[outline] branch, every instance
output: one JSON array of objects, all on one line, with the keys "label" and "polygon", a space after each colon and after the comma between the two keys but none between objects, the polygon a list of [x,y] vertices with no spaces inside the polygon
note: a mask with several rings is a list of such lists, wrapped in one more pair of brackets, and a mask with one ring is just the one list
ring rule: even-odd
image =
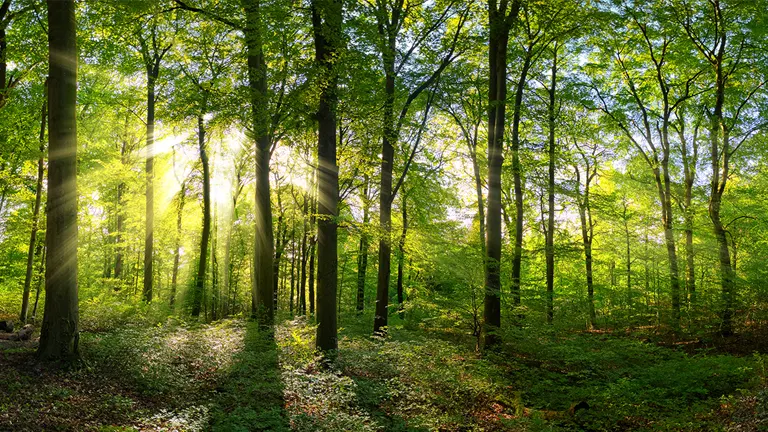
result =
[{"label": "branch", "polygon": [[168,12],[179,9],[202,14],[216,21],[231,27],[238,30],[243,30],[245,26],[240,23],[220,16],[209,11],[191,6],[181,0],[174,0],[174,2],[177,6],[164,10],[164,12]]},{"label": "branch", "polygon": [[390,203],[393,201],[399,189],[402,185],[407,174],[410,166],[414,158],[419,145],[429,116],[429,112],[435,96],[436,90],[433,90],[430,94],[426,104],[424,115],[417,134],[416,140],[410,154],[402,173],[393,189],[390,199]]}]

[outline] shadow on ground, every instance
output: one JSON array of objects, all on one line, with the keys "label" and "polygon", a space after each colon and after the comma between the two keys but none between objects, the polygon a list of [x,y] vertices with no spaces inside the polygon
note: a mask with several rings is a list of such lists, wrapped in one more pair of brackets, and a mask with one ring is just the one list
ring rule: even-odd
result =
[{"label": "shadow on ground", "polygon": [[272,332],[259,329],[257,324],[252,322],[247,324],[243,349],[237,353],[229,374],[216,389],[211,418],[211,431],[291,431],[285,410],[284,389],[281,379],[278,358],[278,348]]}]

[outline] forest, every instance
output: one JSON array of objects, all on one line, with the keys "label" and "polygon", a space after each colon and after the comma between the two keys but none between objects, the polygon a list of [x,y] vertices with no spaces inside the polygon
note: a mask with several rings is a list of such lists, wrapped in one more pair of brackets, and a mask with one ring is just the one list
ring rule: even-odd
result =
[{"label": "forest", "polygon": [[761,0],[0,0],[0,431],[768,431],[768,83],[768,1]]}]

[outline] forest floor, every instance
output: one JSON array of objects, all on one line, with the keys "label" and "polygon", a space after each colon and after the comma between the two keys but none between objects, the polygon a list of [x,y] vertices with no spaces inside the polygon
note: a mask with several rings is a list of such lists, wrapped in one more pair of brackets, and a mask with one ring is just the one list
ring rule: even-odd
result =
[{"label": "forest floor", "polygon": [[684,343],[676,344],[608,333],[521,329],[505,334],[506,343],[498,353],[481,357],[476,353],[471,339],[450,329],[402,327],[396,317],[389,339],[371,340],[361,320],[348,319],[361,325],[341,329],[338,357],[329,370],[313,354],[314,328],[303,319],[281,322],[272,338],[244,320],[231,319],[208,325],[191,325],[176,321],[157,326],[133,325],[110,331],[83,331],[80,341],[83,362],[73,369],[54,369],[34,363],[35,342],[0,342],[0,430],[14,431],[289,431],[613,431],[642,430],[673,431],[768,431],[767,355],[735,355],[719,352],[715,347]]}]

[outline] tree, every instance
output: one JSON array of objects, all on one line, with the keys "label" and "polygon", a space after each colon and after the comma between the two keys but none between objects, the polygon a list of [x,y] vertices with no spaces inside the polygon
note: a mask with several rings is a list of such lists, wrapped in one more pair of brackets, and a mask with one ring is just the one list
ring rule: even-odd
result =
[{"label": "tree", "polygon": [[318,239],[317,319],[318,323],[316,344],[319,350],[326,352],[337,349],[337,312],[336,308],[338,255],[337,225],[339,192],[336,147],[336,135],[337,125],[336,116],[339,57],[343,46],[342,31],[342,0],[313,0],[311,5],[313,29],[315,40],[316,60],[320,68],[321,90],[317,115],[319,124],[318,135]]},{"label": "tree", "polygon": [[511,4],[506,1],[488,0],[488,11],[489,41],[488,45],[489,59],[489,85],[488,98],[489,102],[488,123],[488,188],[486,234],[485,281],[483,342],[486,349],[499,344],[499,338],[495,333],[501,326],[501,283],[500,274],[501,252],[501,173],[506,115],[507,81],[507,54],[510,31],[517,21],[521,4],[520,0],[513,0]]},{"label": "tree", "polygon": [[576,176],[574,193],[579,215],[581,236],[584,253],[588,308],[588,322],[591,329],[596,326],[596,318],[594,296],[593,257],[592,247],[594,236],[594,228],[596,223],[593,219],[591,201],[591,186],[598,173],[600,152],[597,146],[589,143],[579,143],[578,138],[574,138],[573,143],[576,153],[572,165]]},{"label": "tree", "polygon": [[[379,222],[381,233],[379,244],[379,260],[376,305],[374,320],[374,334],[385,334],[388,321],[389,286],[391,269],[391,214],[392,204],[398,189],[407,174],[409,163],[407,162],[397,182],[393,184],[393,171],[395,148],[412,103],[427,89],[437,81],[442,73],[455,60],[457,46],[469,9],[462,10],[456,18],[455,29],[451,32],[445,31],[448,38],[446,52],[436,67],[407,92],[407,96],[400,110],[399,116],[395,117],[395,103],[399,93],[397,83],[399,76],[408,63],[412,54],[426,47],[426,43],[435,31],[445,25],[456,11],[452,2],[446,6],[434,5],[434,16],[427,15],[433,20],[427,23],[421,23],[421,27],[412,27],[417,21],[408,19],[413,10],[401,0],[393,4],[383,0],[376,0],[373,13],[376,18],[379,40],[377,45],[380,51],[384,76],[384,103],[382,129],[382,150],[379,204]],[[407,35],[412,41],[405,50],[406,55],[398,56],[399,49],[398,44]]]},{"label": "tree", "polygon": [[146,140],[146,160],[145,164],[146,184],[146,205],[143,286],[142,296],[145,302],[151,302],[153,298],[154,208],[154,172],[155,112],[157,99],[156,88],[162,61],[174,44],[168,40],[156,15],[150,15],[149,20],[136,33],[136,39],[138,44],[136,48],[141,55],[146,74],[147,85]]},{"label": "tree", "polygon": [[[701,72],[686,68],[684,64],[674,63],[670,59],[680,40],[672,33],[665,30],[668,24],[663,17],[655,16],[647,11],[635,10],[625,4],[622,18],[629,22],[631,44],[622,42],[626,35],[614,35],[615,43],[607,50],[617,66],[615,78],[621,80],[623,87],[620,93],[610,103],[601,89],[594,87],[600,108],[624,134],[626,139],[640,155],[652,172],[657,190],[668,258],[672,306],[672,326],[677,329],[680,321],[680,293],[679,272],[674,229],[674,218],[672,202],[672,182],[670,167],[671,150],[670,129],[673,115],[685,101],[695,96],[698,92],[694,86]],[[636,56],[648,60],[645,64],[635,61]]]},{"label": "tree", "polygon": [[42,189],[45,169],[44,165],[45,161],[46,137],[46,123],[48,114],[47,107],[48,103],[47,90],[47,83],[45,83],[44,98],[41,110],[41,122],[39,138],[39,155],[37,163],[37,178],[35,199],[27,258],[27,265],[24,283],[20,321],[25,324],[27,318],[30,293],[34,267],[35,248],[37,241],[37,235],[42,197]]},{"label": "tree", "polygon": [[[709,123],[710,161],[711,174],[708,211],[718,245],[722,300],[721,325],[720,331],[723,336],[733,335],[733,312],[736,294],[736,276],[728,244],[727,228],[722,219],[722,204],[727,182],[732,170],[732,159],[742,145],[768,124],[761,117],[756,103],[761,92],[765,93],[766,78],[763,65],[757,63],[754,49],[763,43],[765,20],[761,13],[765,5],[760,2],[728,5],[715,0],[708,2],[676,2],[674,12],[677,23],[682,27],[688,39],[709,70],[708,83],[713,89],[704,103]],[[756,15],[759,19],[748,26],[742,24]],[[761,30],[753,33],[752,28]]]},{"label": "tree", "polygon": [[38,356],[41,360],[72,360],[79,356],[78,348],[79,330],[77,248],[77,186],[76,182],[77,150],[76,122],[77,60],[75,10],[74,1],[48,0],[49,54],[49,80],[48,90],[50,119],[49,124],[49,154],[46,243],[47,247],[46,274],[46,299]]}]

